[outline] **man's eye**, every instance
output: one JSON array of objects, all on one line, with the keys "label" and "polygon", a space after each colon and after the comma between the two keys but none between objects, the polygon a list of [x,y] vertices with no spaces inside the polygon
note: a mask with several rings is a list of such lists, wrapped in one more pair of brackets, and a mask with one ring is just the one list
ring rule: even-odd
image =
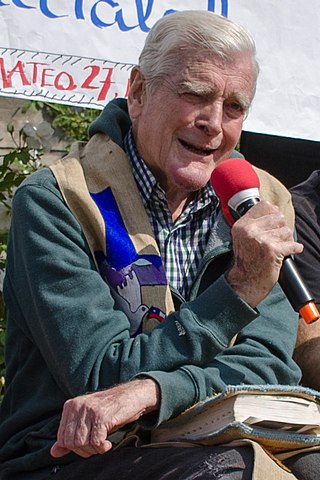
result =
[{"label": "man's eye", "polygon": [[228,102],[227,104],[226,102],[224,107],[226,111],[229,115],[235,116],[239,116],[244,114],[245,113],[245,109],[242,104],[241,104],[238,102]]},{"label": "man's eye", "polygon": [[228,107],[236,111],[240,111],[242,112],[244,110],[241,104],[240,104],[236,102],[231,102],[233,103],[228,104]]}]

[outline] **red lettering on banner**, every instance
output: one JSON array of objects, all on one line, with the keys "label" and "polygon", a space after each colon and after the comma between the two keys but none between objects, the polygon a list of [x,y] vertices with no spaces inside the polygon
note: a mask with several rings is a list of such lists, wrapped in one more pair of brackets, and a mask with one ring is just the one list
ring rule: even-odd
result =
[{"label": "red lettering on banner", "polygon": [[[107,70],[107,76],[103,82],[99,82],[103,84],[101,91],[99,93],[97,100],[100,101],[105,101],[107,95],[112,83],[111,79],[113,72],[113,68],[103,68],[103,70]],[[115,98],[117,95],[116,93]]]},{"label": "red lettering on banner", "polygon": [[14,73],[19,73],[23,86],[31,85],[31,83],[27,78],[24,72],[23,68],[24,66],[22,62],[20,61],[18,61],[14,68],[10,71],[8,75],[10,78],[11,79]]},{"label": "red lettering on banner", "polygon": [[31,83],[27,78],[24,71],[24,67],[23,63],[19,60],[13,68],[7,72],[2,58],[0,58],[0,69],[2,77],[3,83],[3,87],[6,88],[11,88],[12,86],[12,78],[15,73],[19,73],[21,81],[23,86],[27,86],[31,85]]},{"label": "red lettering on banner", "polygon": [[8,88],[12,87],[12,84],[11,79],[8,78],[4,63],[4,59],[2,58],[0,58],[0,70],[4,88]]},{"label": "red lettering on banner", "polygon": [[97,77],[100,72],[100,67],[96,66],[86,66],[84,69],[84,70],[91,69],[91,72],[85,80],[81,86],[81,88],[94,89],[96,89],[100,87],[91,85],[91,82]]},{"label": "red lettering on banner", "polygon": [[47,86],[51,86],[54,84],[46,83],[46,77],[54,77],[54,75],[52,74],[46,73],[50,71],[54,72],[54,69],[50,68],[44,68],[41,75],[41,87]]},{"label": "red lettering on banner", "polygon": [[[58,90],[65,90],[70,91],[76,89],[77,86],[76,85],[74,82],[73,78],[69,73],[65,72],[60,72],[56,77],[54,83],[55,88]],[[64,75],[65,76],[67,80],[68,83],[65,87],[60,81]]]},{"label": "red lettering on banner", "polygon": [[[25,86],[31,87],[33,94],[37,94],[39,87],[47,89],[46,98],[50,98],[51,92],[53,95],[56,89],[56,100],[58,91],[67,92],[73,92],[73,97],[76,104],[76,98],[74,91],[77,91],[77,95],[82,95],[81,102],[85,103],[84,100],[91,90],[94,94],[89,100],[101,104],[111,97],[115,98],[119,96],[128,97],[130,86],[130,80],[125,78],[121,87],[121,91],[116,91],[118,70],[117,67],[109,67],[96,64],[86,65],[77,71],[69,70],[62,70],[58,63],[55,64],[51,63],[45,57],[44,62],[31,60],[29,61],[15,60],[16,64],[8,70],[6,62],[6,57],[0,56],[0,90],[5,89],[15,89],[15,93],[19,93],[19,87],[24,87],[23,94],[26,94]],[[12,65],[12,59],[10,59],[10,68]]]},{"label": "red lettering on banner", "polygon": [[26,65],[31,65],[33,66],[32,73],[32,83],[36,84],[37,83],[38,71],[38,66],[48,65],[49,64],[38,62],[26,62]]}]

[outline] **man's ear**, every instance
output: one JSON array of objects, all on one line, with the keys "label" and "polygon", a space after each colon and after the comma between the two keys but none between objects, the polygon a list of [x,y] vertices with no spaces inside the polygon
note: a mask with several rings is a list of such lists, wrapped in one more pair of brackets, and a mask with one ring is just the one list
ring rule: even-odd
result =
[{"label": "man's ear", "polygon": [[143,106],[145,94],[145,79],[141,72],[139,67],[135,66],[131,71],[130,80],[130,88],[128,96],[128,110],[130,118],[133,119],[137,118],[140,114]]}]

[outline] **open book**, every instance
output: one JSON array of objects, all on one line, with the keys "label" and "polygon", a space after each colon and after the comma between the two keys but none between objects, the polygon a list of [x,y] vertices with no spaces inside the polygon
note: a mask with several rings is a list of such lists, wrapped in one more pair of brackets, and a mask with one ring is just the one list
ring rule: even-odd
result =
[{"label": "open book", "polygon": [[151,442],[189,442],[197,444],[219,444],[241,439],[248,439],[253,440],[265,446],[270,450],[276,452],[286,451],[309,446],[320,446],[320,393],[313,390],[299,387],[263,386],[243,386],[235,387],[231,386],[224,392],[195,405],[176,417],[162,424],[152,432]]}]

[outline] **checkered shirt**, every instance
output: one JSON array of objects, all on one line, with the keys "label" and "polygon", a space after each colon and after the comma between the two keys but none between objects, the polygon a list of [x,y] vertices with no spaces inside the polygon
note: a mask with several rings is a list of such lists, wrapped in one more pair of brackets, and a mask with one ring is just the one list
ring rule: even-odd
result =
[{"label": "checkered shirt", "polygon": [[169,284],[178,290],[184,298],[188,299],[190,289],[206,247],[217,207],[218,202],[210,183],[196,193],[194,198],[186,207],[177,221],[173,224],[171,212],[168,207],[165,193],[139,154],[136,147],[131,129],[125,139],[125,150],[131,160],[134,177],[141,195],[150,223],[162,257]]}]

